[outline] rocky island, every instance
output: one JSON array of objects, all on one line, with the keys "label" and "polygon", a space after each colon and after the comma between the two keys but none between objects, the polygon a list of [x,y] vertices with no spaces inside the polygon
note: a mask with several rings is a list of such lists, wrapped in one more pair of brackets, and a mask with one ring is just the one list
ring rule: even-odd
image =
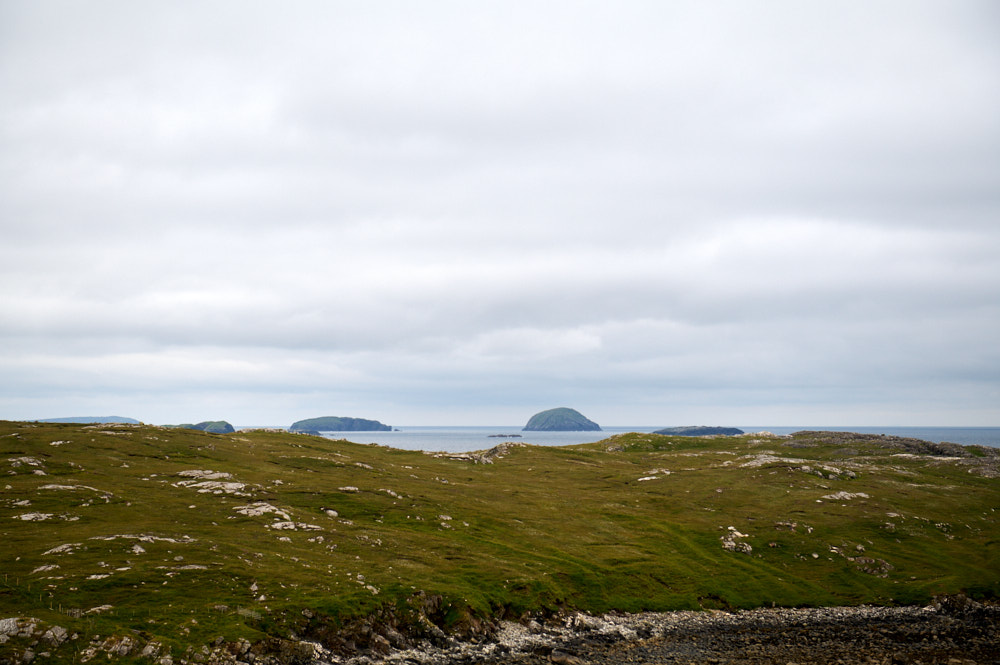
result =
[{"label": "rocky island", "polygon": [[376,420],[350,417],[318,417],[297,421],[289,427],[289,432],[321,432],[326,431],[335,432],[358,431],[392,431],[391,427]]},{"label": "rocky island", "polygon": [[572,408],[560,407],[538,413],[531,417],[522,431],[601,431],[600,426]]}]

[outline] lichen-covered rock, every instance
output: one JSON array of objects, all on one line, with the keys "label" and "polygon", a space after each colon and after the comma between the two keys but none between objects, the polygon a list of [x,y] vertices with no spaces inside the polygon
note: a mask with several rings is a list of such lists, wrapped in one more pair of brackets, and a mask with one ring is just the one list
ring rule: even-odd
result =
[{"label": "lichen-covered rock", "polygon": [[69,635],[66,628],[59,626],[51,626],[42,636],[42,640],[51,645],[57,647],[67,640]]}]

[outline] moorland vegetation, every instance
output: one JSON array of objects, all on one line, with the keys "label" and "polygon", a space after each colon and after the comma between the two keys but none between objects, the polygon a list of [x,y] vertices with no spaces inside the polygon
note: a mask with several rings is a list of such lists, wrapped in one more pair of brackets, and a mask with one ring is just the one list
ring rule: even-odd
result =
[{"label": "moorland vegetation", "polygon": [[461,454],[407,451],[293,433],[264,431],[223,434],[143,425],[0,423],[0,662],[24,662],[26,652],[46,654],[48,663],[74,663],[105,655],[165,665],[188,662],[306,662],[315,654],[379,653],[456,636],[489,641],[504,620],[527,621],[578,611],[589,613],[748,608],[923,604],[940,595],[964,592],[974,599],[994,598],[1000,589],[1000,486],[997,449],[831,432],[698,438],[624,433],[593,444],[546,448],[507,441],[486,452]]}]

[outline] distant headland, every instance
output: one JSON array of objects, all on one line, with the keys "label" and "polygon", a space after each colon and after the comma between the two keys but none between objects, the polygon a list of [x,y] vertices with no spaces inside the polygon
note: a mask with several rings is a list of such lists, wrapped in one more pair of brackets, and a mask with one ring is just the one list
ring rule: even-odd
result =
[{"label": "distant headland", "polygon": [[229,434],[235,432],[235,428],[227,421],[222,420],[218,421],[205,421],[195,424],[185,423],[177,426],[177,428],[198,430],[216,434]]},{"label": "distant headland", "polygon": [[48,423],[97,424],[141,424],[139,420],[125,417],[113,416],[105,416],[103,417],[69,417],[45,419],[35,421],[35,422]]},{"label": "distant headland", "polygon": [[711,426],[689,426],[685,427],[674,427],[657,430],[653,433],[665,435],[682,436],[732,436],[741,435],[745,433],[744,431],[736,428]]}]

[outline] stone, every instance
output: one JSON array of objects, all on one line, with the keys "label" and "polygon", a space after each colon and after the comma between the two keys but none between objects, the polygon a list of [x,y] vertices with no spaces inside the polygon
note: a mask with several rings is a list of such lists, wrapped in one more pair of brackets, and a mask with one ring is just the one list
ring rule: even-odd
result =
[{"label": "stone", "polygon": [[42,640],[53,646],[59,646],[68,639],[68,633],[67,629],[60,626],[52,626],[42,635]]},{"label": "stone", "polygon": [[584,661],[577,657],[564,651],[555,648],[550,655],[549,660],[557,665],[585,665]]}]

